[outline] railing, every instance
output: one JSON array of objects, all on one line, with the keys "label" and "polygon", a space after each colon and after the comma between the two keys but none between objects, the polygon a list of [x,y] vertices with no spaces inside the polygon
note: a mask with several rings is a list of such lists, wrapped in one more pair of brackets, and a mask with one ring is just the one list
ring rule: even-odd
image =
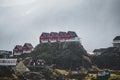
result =
[{"label": "railing", "polygon": [[74,37],[76,38],[67,39],[66,42],[81,42],[79,37]]},{"label": "railing", "polygon": [[23,53],[31,53],[32,50],[27,50],[29,51],[23,51]]},{"label": "railing", "polygon": [[66,39],[58,40],[60,39],[56,40],[58,39],[51,40],[47,41],[49,40],[41,40],[41,43],[49,43],[47,42],[53,43],[58,41],[61,42],[80,42],[81,44],[81,41],[79,37],[73,37],[75,38]]},{"label": "railing", "polygon": [[15,56],[20,55],[23,53],[21,52],[15,52],[14,55],[17,55]]},{"label": "railing", "polygon": [[0,61],[0,66],[15,66],[17,62],[17,59],[13,59],[1,58]]},{"label": "railing", "polygon": [[41,40],[41,43],[48,43],[48,40]]}]

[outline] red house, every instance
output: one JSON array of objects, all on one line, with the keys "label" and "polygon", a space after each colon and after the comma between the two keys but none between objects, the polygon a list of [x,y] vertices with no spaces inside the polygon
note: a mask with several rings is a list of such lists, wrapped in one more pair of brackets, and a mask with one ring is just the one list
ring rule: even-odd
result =
[{"label": "red house", "polygon": [[48,37],[49,42],[57,42],[58,38],[58,33],[56,32],[51,32]]},{"label": "red house", "polygon": [[79,37],[77,35],[74,31],[68,31],[66,34],[66,40],[67,42],[72,41],[80,41]]},{"label": "red house", "polygon": [[13,50],[13,55],[18,56],[16,55],[21,55],[23,53],[22,46],[20,45],[16,45]]},{"label": "red house", "polygon": [[66,40],[66,32],[59,32],[58,35],[58,41],[63,42]]},{"label": "red house", "polygon": [[48,43],[48,39],[49,33],[47,33],[43,32],[40,37],[39,41],[41,42],[39,43]]},{"label": "red house", "polygon": [[80,43],[80,39],[74,31],[68,31],[67,33],[65,32],[61,32],[57,33],[57,32],[46,33],[42,33],[39,40],[40,40],[40,43],[44,43],[53,42],[57,42],[57,41],[61,42],[65,42],[66,40],[66,42],[73,41],[79,41]]},{"label": "red house", "polygon": [[25,43],[23,46],[22,51],[23,49],[23,53],[31,53],[32,50],[33,52],[33,47],[31,43]]}]

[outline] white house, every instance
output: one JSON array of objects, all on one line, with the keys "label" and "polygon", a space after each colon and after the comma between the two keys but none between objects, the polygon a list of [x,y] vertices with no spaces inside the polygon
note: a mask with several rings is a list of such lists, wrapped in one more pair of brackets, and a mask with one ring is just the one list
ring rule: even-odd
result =
[{"label": "white house", "polygon": [[5,58],[0,58],[0,66],[15,66],[17,62],[17,61],[16,57],[15,59],[11,58],[13,59],[9,58],[11,59]]},{"label": "white house", "polygon": [[116,36],[113,40],[113,47],[119,47],[120,49],[120,36]]}]

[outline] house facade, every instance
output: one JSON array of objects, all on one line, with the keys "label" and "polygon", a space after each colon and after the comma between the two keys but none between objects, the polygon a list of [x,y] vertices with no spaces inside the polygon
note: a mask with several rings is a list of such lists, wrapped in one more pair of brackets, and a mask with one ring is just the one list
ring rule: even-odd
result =
[{"label": "house facade", "polygon": [[33,47],[31,43],[25,43],[22,48],[24,54],[25,53],[31,53],[33,51]]},{"label": "house facade", "polygon": [[46,43],[51,42],[49,43],[58,42],[74,42],[72,41],[76,42],[74,41],[79,42],[80,42],[80,38],[77,36],[76,32],[72,31],[68,31],[66,34],[66,32],[62,32],[62,31],[58,33],[56,32],[46,33],[42,33],[39,39],[40,43]]},{"label": "house facade", "polygon": [[76,32],[72,31],[68,31],[66,34],[66,41],[69,42],[76,41],[76,42],[80,41],[80,39],[77,35]]},{"label": "house facade", "polygon": [[113,47],[116,47],[120,48],[120,36],[116,36],[113,40]]},{"label": "house facade", "polygon": [[[1,50],[0,51],[0,66],[4,66],[2,67],[7,66],[15,66],[17,62],[17,59],[15,58],[11,58],[13,57],[12,52],[13,51]],[[12,56],[11,57],[11,55],[12,55]]]},{"label": "house facade", "polygon": [[13,55],[16,56],[21,55],[23,53],[22,46],[23,45],[16,45],[13,50]]},{"label": "house facade", "polygon": [[47,33],[43,32],[40,37],[39,40],[40,43],[48,43],[48,39],[49,33]]},{"label": "house facade", "polygon": [[56,32],[51,32],[48,37],[48,41],[52,43],[53,42],[57,42],[58,40],[58,33]]},{"label": "house facade", "polygon": [[59,32],[58,35],[58,41],[61,42],[65,42],[66,38],[66,32]]}]

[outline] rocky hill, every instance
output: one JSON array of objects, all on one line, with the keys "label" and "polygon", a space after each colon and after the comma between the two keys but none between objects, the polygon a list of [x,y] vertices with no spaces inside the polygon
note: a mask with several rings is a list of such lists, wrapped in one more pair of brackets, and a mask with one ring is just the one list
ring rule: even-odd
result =
[{"label": "rocky hill", "polygon": [[56,67],[63,69],[73,69],[80,68],[84,66],[86,68],[90,68],[91,66],[91,61],[86,51],[81,44],[82,43],[76,42],[65,42],[59,43],[61,42],[57,42],[55,43],[42,43],[37,45],[34,50],[29,57],[32,57],[34,59],[43,59],[47,62],[45,63],[49,65],[54,64],[56,64]]},{"label": "rocky hill", "polygon": [[102,52],[102,54],[98,56],[93,56],[92,58],[92,62],[98,66],[100,68],[107,68],[116,70],[120,70],[120,48],[114,47],[110,47],[108,48]]}]

